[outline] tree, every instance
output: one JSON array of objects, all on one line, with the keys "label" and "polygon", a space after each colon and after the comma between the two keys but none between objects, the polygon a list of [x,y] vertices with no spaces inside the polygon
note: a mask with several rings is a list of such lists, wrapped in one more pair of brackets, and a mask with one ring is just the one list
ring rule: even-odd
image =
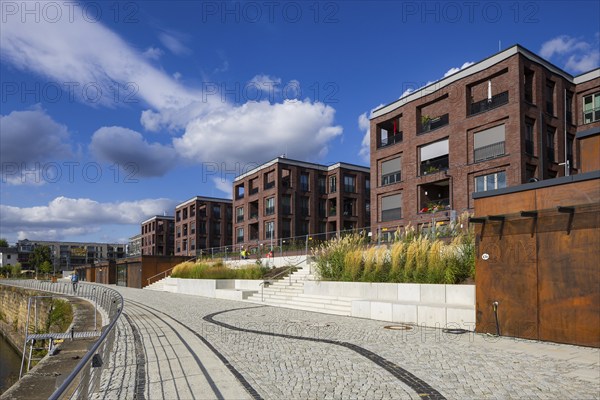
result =
[{"label": "tree", "polygon": [[40,272],[41,272],[47,275],[48,274],[52,271],[52,267],[53,267],[52,263],[49,261],[45,261],[39,266]]},{"label": "tree", "polygon": [[17,263],[11,266],[11,277],[16,278],[14,277],[19,277],[21,274],[21,265],[18,261]]},{"label": "tree", "polygon": [[6,239],[4,238],[0,238],[0,247],[9,247],[9,245]]},{"label": "tree", "polygon": [[51,252],[50,247],[46,246],[38,246],[34,248],[34,250],[29,257],[29,261],[32,267],[34,267],[37,276],[38,271],[42,265],[46,261],[51,264]]}]

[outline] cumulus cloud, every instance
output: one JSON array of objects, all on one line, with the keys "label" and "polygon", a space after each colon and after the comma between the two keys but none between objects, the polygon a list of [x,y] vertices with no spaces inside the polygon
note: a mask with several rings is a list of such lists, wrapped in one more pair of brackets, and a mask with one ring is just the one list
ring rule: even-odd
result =
[{"label": "cumulus cloud", "polygon": [[568,71],[575,74],[583,73],[596,68],[600,65],[600,36],[597,32],[593,40],[590,41],[579,38],[574,38],[567,35],[562,35],[547,41],[543,43],[539,52],[540,56],[553,61],[562,63],[563,67]]},{"label": "cumulus cloud", "polygon": [[474,62],[464,62],[462,66],[458,67],[454,67],[449,69],[443,76],[444,78],[462,70],[474,64]]},{"label": "cumulus cloud", "polygon": [[226,194],[226,198],[232,199],[232,194],[233,182],[230,180],[217,177],[213,177],[213,184],[215,185],[216,189]]},{"label": "cumulus cloud", "polygon": [[26,111],[14,111],[7,115],[0,117],[0,158],[2,163],[30,163],[72,157],[73,153],[70,143],[70,136],[66,126],[55,121],[41,109]]},{"label": "cumulus cloud", "polygon": [[131,225],[133,229],[138,230],[140,222],[154,215],[162,215],[165,210],[173,210],[177,202],[165,198],[111,203],[102,203],[86,198],[69,198],[60,196],[54,199],[46,205],[30,207],[20,207],[4,205],[0,205],[0,236],[5,237],[31,238],[36,238],[40,232],[48,232],[50,236],[59,239],[71,235],[79,235],[98,232],[102,227],[110,224],[125,225]]},{"label": "cumulus cloud", "polygon": [[287,101],[275,104],[264,102],[249,102],[237,107],[232,107],[221,112],[215,112],[203,118],[195,119],[189,123],[183,136],[173,140],[175,149],[186,158],[207,161],[221,161],[239,163],[258,162],[273,158],[279,150],[276,146],[284,146],[289,150],[288,155],[293,158],[312,159],[325,156],[328,150],[328,142],[342,134],[342,127],[334,125],[335,109],[321,103],[312,103],[308,101]]},{"label": "cumulus cloud", "polygon": [[370,162],[370,122],[366,112],[358,116],[358,126],[361,132],[365,132],[362,139],[361,143],[361,147],[359,152],[359,156],[366,162]]},{"label": "cumulus cloud", "polygon": [[165,145],[158,143],[148,143],[140,133],[126,128],[116,126],[99,128],[93,135],[89,147],[91,152],[98,158],[105,161],[122,165],[133,164],[136,169],[136,175],[143,177],[162,176],[167,172],[175,165],[177,158],[175,150],[170,146]]},{"label": "cumulus cloud", "polygon": [[145,57],[152,60],[159,60],[162,56],[164,53],[162,49],[154,47],[152,47],[152,46],[148,48],[141,54]]}]

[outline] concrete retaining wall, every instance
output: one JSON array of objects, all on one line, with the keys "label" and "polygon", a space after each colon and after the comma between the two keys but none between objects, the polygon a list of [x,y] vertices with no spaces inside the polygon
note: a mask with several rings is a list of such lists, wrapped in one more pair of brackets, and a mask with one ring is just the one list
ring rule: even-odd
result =
[{"label": "concrete retaining wall", "polygon": [[164,290],[169,292],[193,295],[214,298],[220,298],[234,300],[241,300],[246,298],[254,292],[259,290],[262,280],[226,280],[204,279],[188,279],[167,277],[164,282]]}]

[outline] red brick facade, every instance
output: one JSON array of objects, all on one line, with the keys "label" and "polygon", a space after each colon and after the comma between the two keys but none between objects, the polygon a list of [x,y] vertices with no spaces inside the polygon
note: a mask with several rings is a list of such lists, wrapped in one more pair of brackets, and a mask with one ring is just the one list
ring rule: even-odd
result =
[{"label": "red brick facade", "polygon": [[141,223],[141,255],[157,255],[164,256],[173,255],[174,216],[155,216]]},{"label": "red brick facade", "polygon": [[369,206],[369,181],[370,173],[368,168],[342,163],[327,166],[281,158],[277,158],[254,169],[234,180],[234,200],[233,204],[234,232],[233,231],[235,245],[255,245],[297,236],[333,233],[344,230],[368,227],[370,219],[368,212]]},{"label": "red brick facade", "polygon": [[[372,229],[391,232],[397,227],[449,220],[455,215],[474,208],[471,192],[518,185],[534,178],[541,180],[564,175],[565,143],[570,147],[571,174],[577,173],[578,163],[575,135],[582,125],[586,129],[596,126],[598,121],[583,125],[582,106],[584,96],[600,92],[600,69],[574,78],[565,72],[518,45],[404,97],[394,103],[376,110],[371,121],[371,201],[374,211],[371,215]],[[401,169],[390,174],[390,165],[399,165]],[[400,162],[384,163],[400,156]],[[565,110],[565,96],[569,105]]]}]

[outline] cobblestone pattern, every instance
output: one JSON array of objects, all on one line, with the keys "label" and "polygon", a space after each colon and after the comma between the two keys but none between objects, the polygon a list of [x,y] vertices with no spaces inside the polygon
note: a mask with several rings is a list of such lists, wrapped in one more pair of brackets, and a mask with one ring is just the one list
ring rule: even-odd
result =
[{"label": "cobblestone pattern", "polygon": [[231,330],[202,320],[208,314],[243,307],[249,308],[219,314],[215,319],[238,328],[348,342],[369,350],[410,372],[427,383],[448,399],[513,399],[600,398],[600,353],[597,349],[471,334],[457,335],[445,334],[438,329],[416,327],[408,331],[383,329],[389,323],[346,317],[341,317],[273,307],[256,307],[244,303],[167,293],[118,288],[126,298],[144,303],[184,323],[204,337],[240,371],[251,385],[266,399],[352,398],[387,399],[420,398],[418,394],[387,371],[355,352],[329,344]]}]

